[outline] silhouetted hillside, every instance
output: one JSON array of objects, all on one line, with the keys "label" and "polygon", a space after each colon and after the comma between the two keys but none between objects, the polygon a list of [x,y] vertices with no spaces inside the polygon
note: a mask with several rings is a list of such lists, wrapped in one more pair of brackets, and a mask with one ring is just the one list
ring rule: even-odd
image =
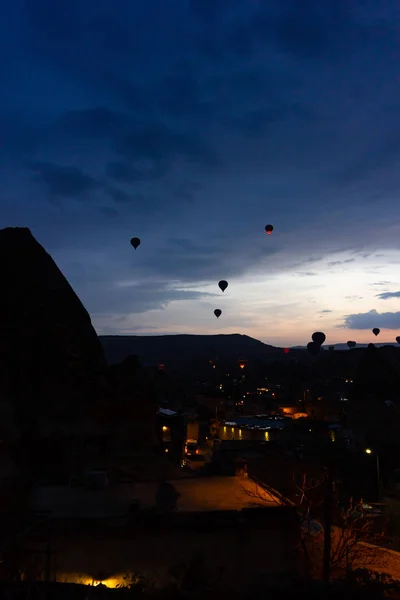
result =
[{"label": "silhouetted hillside", "polygon": [[[240,358],[246,358],[250,364],[254,361],[259,362],[280,363],[284,365],[299,363],[312,366],[314,374],[325,378],[355,375],[355,370],[367,349],[364,344],[352,350],[342,348],[343,344],[331,354],[327,347],[316,357],[312,357],[306,349],[301,347],[293,347],[287,355],[282,348],[277,348],[245,335],[232,334],[230,335],[175,335],[153,336],[99,336],[109,365],[120,362],[132,354],[137,355],[142,366],[155,366],[161,363],[169,370],[184,373],[189,376],[200,376],[209,370],[209,360],[217,361],[224,368],[228,368]],[[380,353],[393,365],[398,366],[400,355],[400,346],[388,345],[380,348]]]},{"label": "silhouetted hillside", "polygon": [[127,356],[134,354],[138,356],[142,364],[153,365],[164,363],[168,367],[174,368],[179,365],[183,366],[194,361],[208,361],[217,357],[222,361],[235,360],[242,356],[248,359],[263,358],[269,358],[282,355],[282,350],[245,335],[232,334],[230,335],[176,335],[154,336],[100,336],[107,360],[111,364],[124,360]]}]

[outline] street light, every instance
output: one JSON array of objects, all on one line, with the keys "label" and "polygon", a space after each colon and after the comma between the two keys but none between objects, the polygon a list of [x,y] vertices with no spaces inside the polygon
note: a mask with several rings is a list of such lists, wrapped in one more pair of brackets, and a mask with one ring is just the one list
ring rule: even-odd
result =
[{"label": "street light", "polygon": [[366,447],[365,452],[366,454],[370,455],[375,453],[376,457],[376,468],[377,472],[378,490],[378,503],[380,500],[380,469],[379,456],[378,452],[375,451],[375,452],[371,449]]}]

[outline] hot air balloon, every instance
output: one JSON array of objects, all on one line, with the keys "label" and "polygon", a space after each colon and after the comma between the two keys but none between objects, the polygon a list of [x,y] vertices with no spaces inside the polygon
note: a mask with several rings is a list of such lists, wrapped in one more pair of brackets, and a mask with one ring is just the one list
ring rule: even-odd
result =
[{"label": "hot air balloon", "polygon": [[307,344],[307,349],[313,357],[319,354],[320,350],[320,345],[315,343],[316,342],[312,341]]},{"label": "hot air balloon", "polygon": [[215,309],[214,312],[215,316],[218,318],[221,316],[222,312],[220,309]]},{"label": "hot air balloon", "polygon": [[287,354],[291,351],[290,350],[289,348],[284,348],[284,353]]},{"label": "hot air balloon", "polygon": [[141,242],[139,238],[137,237],[133,237],[130,242],[132,246],[133,246],[135,250],[137,249]]},{"label": "hot air balloon", "polygon": [[227,289],[228,285],[228,282],[225,280],[220,280],[218,284],[219,287],[222,291],[223,292]]},{"label": "hot air balloon", "polygon": [[396,339],[397,343],[399,343],[400,345],[400,336],[397,336]]},{"label": "hot air balloon", "polygon": [[247,359],[242,358],[238,360],[238,364],[240,368],[241,369],[243,370],[247,364]]},{"label": "hot air balloon", "polygon": [[348,341],[347,344],[348,348],[351,349],[355,347],[356,346],[356,342],[354,341]]},{"label": "hot air balloon", "polygon": [[265,230],[268,235],[270,235],[272,232],[274,228],[273,227],[271,224],[268,224],[265,226]]},{"label": "hot air balloon", "polygon": [[375,336],[378,336],[380,332],[380,329],[378,328],[373,328],[372,331]]},{"label": "hot air balloon", "polygon": [[315,344],[321,346],[325,342],[326,338],[325,334],[321,332],[314,332],[312,335],[312,339]]}]

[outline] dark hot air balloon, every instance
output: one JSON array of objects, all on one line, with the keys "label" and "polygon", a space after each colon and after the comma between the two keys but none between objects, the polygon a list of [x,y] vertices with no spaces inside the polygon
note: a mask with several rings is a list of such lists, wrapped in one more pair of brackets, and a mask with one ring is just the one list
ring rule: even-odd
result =
[{"label": "dark hot air balloon", "polygon": [[397,336],[396,339],[397,343],[399,343],[400,345],[400,336]]},{"label": "dark hot air balloon", "polygon": [[135,250],[137,249],[141,242],[139,238],[137,237],[133,237],[130,242],[132,246],[133,246]]},{"label": "dark hot air balloon", "polygon": [[316,342],[312,341],[307,344],[307,349],[312,356],[315,356],[319,354],[320,350],[320,345],[315,343]]},{"label": "dark hot air balloon", "polygon": [[291,351],[290,350],[289,348],[284,348],[284,353],[287,354]]},{"label": "dark hot air balloon", "polygon": [[242,358],[238,360],[238,364],[240,368],[241,369],[243,370],[246,366],[248,361],[247,360],[247,359]]},{"label": "dark hot air balloon", "polygon": [[372,331],[375,336],[378,336],[380,332],[380,329],[378,328],[373,328]]},{"label": "dark hot air balloon", "polygon": [[356,342],[354,341],[348,341],[347,344],[348,348],[352,349],[353,348],[356,346]]},{"label": "dark hot air balloon", "polygon": [[222,312],[220,309],[215,309],[214,312],[215,316],[218,318],[221,316]]},{"label": "dark hot air balloon", "polygon": [[218,284],[219,288],[224,292],[227,288],[228,286],[228,282],[225,280],[220,280]]},{"label": "dark hot air balloon", "polygon": [[272,232],[274,228],[273,227],[271,224],[268,224],[265,226],[265,230],[268,235],[270,235]]},{"label": "dark hot air balloon", "polygon": [[321,332],[314,332],[312,335],[312,339],[314,343],[320,346],[325,342],[326,338],[325,334]]}]

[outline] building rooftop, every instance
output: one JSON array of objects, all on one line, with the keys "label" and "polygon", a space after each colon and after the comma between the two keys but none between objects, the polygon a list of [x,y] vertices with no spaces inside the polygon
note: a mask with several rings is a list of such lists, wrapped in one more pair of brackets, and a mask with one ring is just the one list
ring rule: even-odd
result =
[{"label": "building rooftop", "polygon": [[224,421],[224,425],[231,426],[235,426],[247,429],[281,429],[293,420],[289,418],[279,416],[275,417],[267,415],[256,415],[254,416],[247,416],[237,417]]}]

